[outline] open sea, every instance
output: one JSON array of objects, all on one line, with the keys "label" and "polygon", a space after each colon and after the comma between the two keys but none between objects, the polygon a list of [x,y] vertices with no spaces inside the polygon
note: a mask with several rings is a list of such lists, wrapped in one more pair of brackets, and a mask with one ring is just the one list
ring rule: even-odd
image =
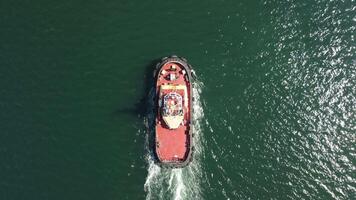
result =
[{"label": "open sea", "polygon": [[[278,199],[356,200],[356,0],[264,0],[142,1],[136,0],[74,1],[11,1],[1,0],[0,5],[0,200],[233,200]],[[197,100],[194,105],[194,145],[196,150],[192,164],[182,169],[163,169],[154,164],[151,150],[147,144],[151,133],[149,125],[153,117],[152,110],[153,68],[159,58],[173,54],[185,57],[195,70],[198,78],[195,83],[194,95]]]}]

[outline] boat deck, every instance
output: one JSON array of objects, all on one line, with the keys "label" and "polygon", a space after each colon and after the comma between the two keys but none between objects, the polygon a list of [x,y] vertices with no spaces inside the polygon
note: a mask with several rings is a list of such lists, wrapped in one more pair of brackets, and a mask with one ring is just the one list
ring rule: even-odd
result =
[{"label": "boat deck", "polygon": [[[190,105],[190,101],[186,100],[188,104],[186,109],[184,112],[184,120],[183,125],[181,125],[176,129],[169,129],[161,117],[159,111],[157,115],[156,130],[156,152],[158,157],[161,162],[167,162],[184,161],[186,158],[189,151],[190,145],[189,127],[190,111],[189,113]],[[165,75],[160,74],[160,77],[158,77],[156,88],[157,88],[157,95],[160,95],[160,89],[162,85],[170,84],[175,85],[185,85],[188,91],[186,94],[182,91],[178,92],[183,95],[190,95],[190,82],[186,80],[186,79],[182,73],[183,67],[177,63],[169,62],[162,66],[162,70],[166,71]],[[177,75],[174,81],[169,80],[170,73],[174,73]],[[174,72],[170,71],[172,64],[176,66],[176,70]],[[184,98],[189,99],[189,96]]]}]

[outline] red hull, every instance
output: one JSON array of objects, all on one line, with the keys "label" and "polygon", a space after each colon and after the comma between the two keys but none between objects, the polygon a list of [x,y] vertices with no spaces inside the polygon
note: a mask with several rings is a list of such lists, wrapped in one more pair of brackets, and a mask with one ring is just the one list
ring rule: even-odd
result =
[{"label": "red hull", "polygon": [[[182,167],[186,165],[191,161],[192,151],[192,132],[191,128],[192,112],[192,73],[191,67],[187,64],[185,60],[174,56],[163,59],[161,63],[157,64],[156,79],[156,103],[157,109],[155,125],[155,150],[158,162],[162,165],[174,167]],[[163,98],[173,93],[180,97],[182,106],[181,111],[179,116],[174,118],[174,120],[169,119],[167,120],[163,111],[164,107],[163,102]]]}]

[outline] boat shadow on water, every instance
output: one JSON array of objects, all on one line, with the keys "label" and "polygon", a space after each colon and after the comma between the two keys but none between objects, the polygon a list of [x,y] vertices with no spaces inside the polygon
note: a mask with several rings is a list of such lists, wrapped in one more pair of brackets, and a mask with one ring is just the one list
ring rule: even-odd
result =
[{"label": "boat shadow on water", "polygon": [[[154,129],[153,124],[153,120],[155,119],[154,112],[154,101],[155,71],[156,66],[160,61],[160,59],[154,59],[147,64],[144,68],[143,78],[140,80],[143,80],[142,83],[143,92],[141,97],[137,101],[130,105],[126,107],[121,107],[117,109],[112,113],[114,117],[120,117],[124,115],[133,117],[138,118],[138,122],[145,122],[141,124],[142,126],[138,125],[140,129],[144,129],[143,132],[148,134],[148,145],[148,150],[153,157],[154,155],[153,151],[154,147],[154,134],[151,134]],[[140,140],[145,139],[145,135],[140,134]],[[141,145],[145,142],[142,141]]]},{"label": "boat shadow on water", "polygon": [[118,115],[132,115],[139,118],[143,119],[148,113],[150,108],[147,106],[149,106],[150,96],[150,91],[153,89],[154,85],[154,73],[156,64],[161,60],[158,59],[154,59],[156,60],[152,60],[149,64],[145,66],[145,71],[143,75],[144,76],[142,84],[143,84],[144,91],[141,98],[133,104],[131,106],[127,107],[119,108],[113,112],[113,115],[117,116]]}]

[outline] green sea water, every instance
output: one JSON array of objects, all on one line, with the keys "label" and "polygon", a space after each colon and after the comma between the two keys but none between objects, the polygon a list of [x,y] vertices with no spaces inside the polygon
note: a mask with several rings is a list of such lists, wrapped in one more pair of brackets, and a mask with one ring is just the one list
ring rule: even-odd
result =
[{"label": "green sea water", "polygon": [[[0,200],[53,200],[190,199],[356,199],[356,48],[356,2],[352,0],[263,0],[149,1],[26,1],[0,1]],[[197,73],[194,95],[198,100],[194,106],[196,122],[194,128],[197,136],[194,142],[196,149],[193,162],[185,169],[161,169],[152,162],[152,151],[147,146],[148,135],[147,126],[152,118],[152,70],[158,58],[173,54],[186,57]]]}]

